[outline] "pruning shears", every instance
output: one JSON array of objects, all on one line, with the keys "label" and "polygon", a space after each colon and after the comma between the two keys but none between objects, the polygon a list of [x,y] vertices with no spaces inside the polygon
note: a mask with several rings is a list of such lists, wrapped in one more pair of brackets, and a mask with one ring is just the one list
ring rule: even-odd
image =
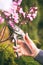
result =
[{"label": "pruning shears", "polygon": [[[17,41],[18,39],[22,39],[24,43],[26,43],[23,38],[24,35],[25,37],[25,34],[23,30],[12,22],[11,21],[11,25],[9,22],[8,26],[9,24],[9,28],[10,26],[13,31],[13,35],[12,33],[13,40],[11,41],[14,42],[14,45],[17,46]],[[30,52],[31,54],[32,52],[30,48],[28,48]],[[18,53],[17,51],[16,53],[18,58],[19,58]],[[11,26],[12,23],[13,26]],[[27,47],[28,47],[28,46],[27,45]]]}]

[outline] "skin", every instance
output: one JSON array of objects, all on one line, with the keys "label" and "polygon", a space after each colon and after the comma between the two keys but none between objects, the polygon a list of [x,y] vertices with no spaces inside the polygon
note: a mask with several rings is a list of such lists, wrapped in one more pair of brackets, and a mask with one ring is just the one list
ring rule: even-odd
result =
[{"label": "skin", "polygon": [[[24,55],[22,56],[29,56],[33,57],[33,58],[37,56],[40,51],[36,46],[33,41],[29,38],[28,33],[25,33],[27,34],[23,37],[24,41],[22,40],[17,40],[18,45],[17,46],[13,46],[14,52],[14,53],[18,52],[19,57],[20,56]],[[25,44],[24,42],[25,40]]]}]

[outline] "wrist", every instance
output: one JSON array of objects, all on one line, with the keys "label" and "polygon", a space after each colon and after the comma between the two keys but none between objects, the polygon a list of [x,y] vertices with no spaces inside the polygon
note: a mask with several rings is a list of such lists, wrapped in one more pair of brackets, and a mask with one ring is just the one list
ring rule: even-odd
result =
[{"label": "wrist", "polygon": [[40,50],[41,49],[36,49],[33,55],[33,59],[34,58],[39,54]]}]

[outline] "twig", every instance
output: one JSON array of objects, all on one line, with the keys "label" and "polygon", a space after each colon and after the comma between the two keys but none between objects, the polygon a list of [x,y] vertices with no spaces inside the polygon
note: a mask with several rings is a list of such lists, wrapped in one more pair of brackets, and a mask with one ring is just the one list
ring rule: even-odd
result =
[{"label": "twig", "polygon": [[2,35],[0,41],[2,40],[6,29],[6,26],[4,26],[4,30],[3,28],[1,34],[2,32]]}]

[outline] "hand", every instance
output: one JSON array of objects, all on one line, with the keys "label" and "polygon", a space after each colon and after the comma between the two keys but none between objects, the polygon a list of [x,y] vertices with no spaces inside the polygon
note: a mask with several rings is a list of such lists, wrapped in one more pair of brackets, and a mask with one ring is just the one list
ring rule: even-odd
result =
[{"label": "hand", "polygon": [[40,50],[38,49],[34,43],[29,37],[27,33],[26,34],[23,38],[24,40],[25,41],[21,40],[17,40],[18,43],[17,47],[13,46],[14,50],[14,52],[18,52],[19,57],[20,56],[24,55],[25,56],[30,56],[34,57],[38,55],[36,54],[38,54]]}]

